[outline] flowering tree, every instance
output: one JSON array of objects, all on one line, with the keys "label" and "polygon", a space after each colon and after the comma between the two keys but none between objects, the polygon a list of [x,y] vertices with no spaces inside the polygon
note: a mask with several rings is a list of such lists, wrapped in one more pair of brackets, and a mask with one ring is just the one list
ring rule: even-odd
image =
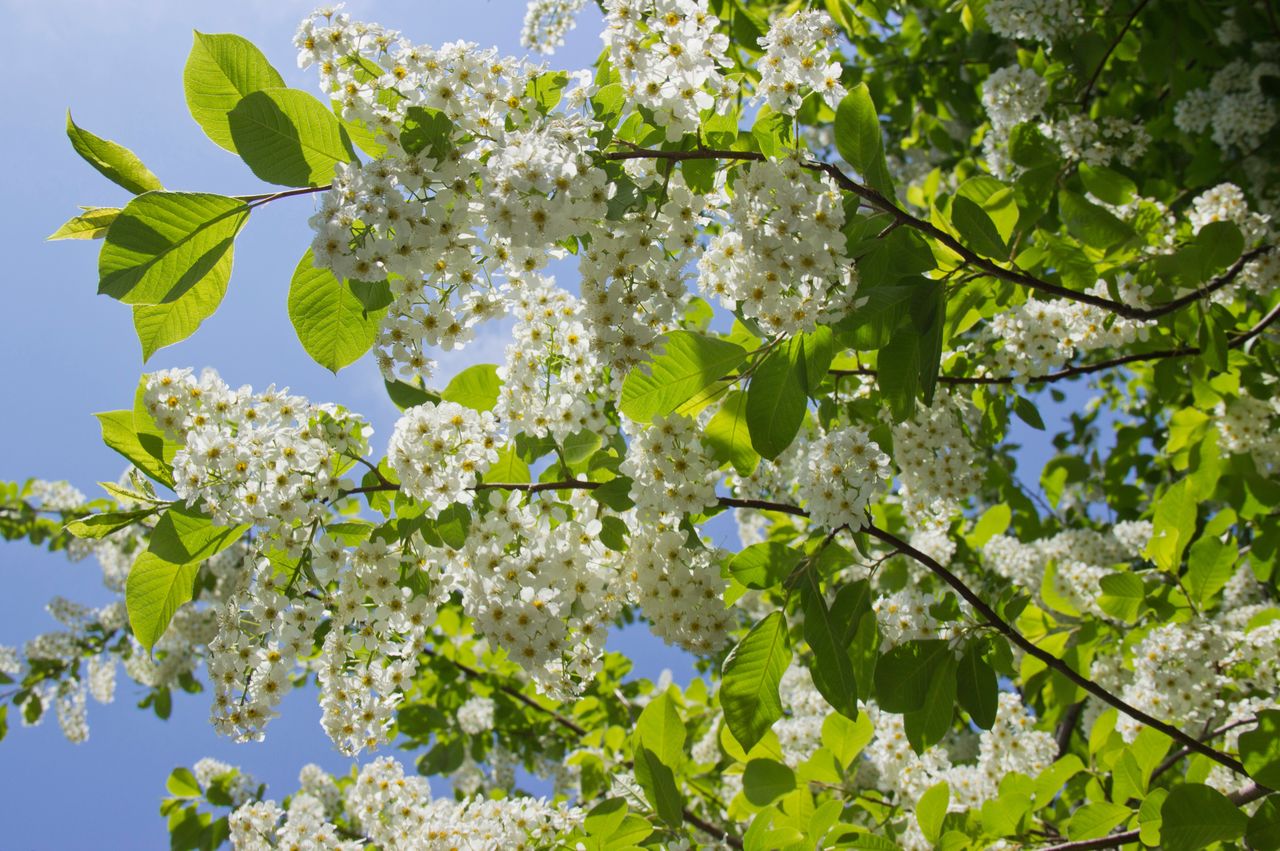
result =
[{"label": "flowering tree", "polygon": [[[54,709],[69,739],[84,739],[86,695],[111,700],[117,661],[163,717],[174,689],[209,688],[213,726],[238,742],[263,738],[291,688],[317,685],[325,731],[342,754],[366,756],[391,743],[415,754],[418,774],[450,776],[453,795],[437,795],[398,759],[372,756],[347,778],[303,767],[298,791],[277,800],[235,767],[209,760],[170,775],[165,809],[175,848],[657,848],[1280,848],[1280,648],[1276,322],[1280,256],[1274,249],[1280,30],[1272,4],[1219,0],[1161,8],[1147,0],[827,0],[821,7],[719,0],[602,0],[604,49],[593,68],[569,73],[460,42],[430,47],[326,8],[302,23],[295,40],[300,65],[318,69],[321,97],[289,88],[259,49],[236,35],[197,34],[183,76],[190,112],[208,136],[280,191],[247,197],[168,190],[129,150],[67,122],[75,151],[135,197],[123,208],[88,207],[53,238],[100,239],[99,291],[130,306],[145,357],[196,332],[227,291],[236,236],[260,206],[310,203],[314,236],[288,285],[288,312],[304,350],[334,372],[371,353],[402,416],[384,447],[357,413],[276,389],[230,388],[212,369],[145,373],[135,398],[97,419],[130,470],[99,499],[47,481],[5,486],[2,534],[97,560],[120,602],[97,611],[59,599],[49,609],[65,628],[0,653],[6,700],[27,724]],[[702,676],[684,688],[628,677],[630,661],[605,649],[609,629],[634,618],[697,658]],[[433,352],[466,346],[481,324],[506,319],[513,331],[504,361],[433,377]],[[524,24],[527,47],[551,54],[584,0],[533,0]],[[1015,470],[1011,418],[1045,434],[1055,451],[1033,492]],[[1069,396],[1084,403],[1050,439],[1036,401]],[[739,528],[735,553],[712,546],[704,524],[730,511]],[[555,779],[541,799],[516,788],[516,767]],[[578,275],[557,283],[547,265],[557,258]]]}]

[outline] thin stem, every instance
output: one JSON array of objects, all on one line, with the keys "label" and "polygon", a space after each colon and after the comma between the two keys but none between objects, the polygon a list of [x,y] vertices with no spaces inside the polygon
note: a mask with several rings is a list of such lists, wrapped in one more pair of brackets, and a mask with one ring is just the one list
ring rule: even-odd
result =
[{"label": "thin stem", "polygon": [[[1191,303],[1227,284],[1247,261],[1271,248],[1263,247],[1244,254],[1226,275],[1187,296],[1148,308],[1134,306],[1105,297],[1078,291],[1040,279],[1021,270],[1007,268],[979,255],[965,246],[954,237],[931,223],[913,216],[875,189],[853,180],[834,164],[810,160],[799,162],[806,169],[826,173],[842,188],[857,195],[872,207],[890,215],[897,221],[923,233],[946,246],[968,263],[980,269],[990,276],[1040,292],[1104,309],[1123,317],[1133,319],[1146,319],[1158,317]],[[699,149],[687,151],[666,151],[639,147],[623,151],[613,151],[602,154],[606,160],[654,159],[678,161],[715,159],[737,161],[765,161],[765,155],[757,152],[714,149]]]},{"label": "thin stem", "polygon": [[1141,0],[1128,16],[1120,30],[1107,48],[1081,93],[1080,102],[1082,108],[1087,107],[1090,96],[1095,85],[1110,58],[1142,10],[1150,0]]},{"label": "thin stem", "polygon": [[953,573],[930,556],[913,547],[909,543],[894,535],[873,525],[863,527],[869,535],[884,543],[897,548],[929,570],[949,585],[999,632],[1020,648],[1089,693],[1143,724],[1158,730],[1193,751],[1199,753],[1241,775],[1246,775],[1245,770],[1239,761],[1203,743],[1179,729],[1138,709],[1077,672],[1062,660],[1041,648],[1020,633]]},{"label": "thin stem", "polygon": [[314,187],[306,187],[276,192],[251,195],[233,196],[238,200],[246,202],[251,207],[256,207],[283,198],[312,194],[329,191],[333,185],[325,185]]},{"label": "thin stem", "polygon": [[[589,732],[580,725],[551,708],[544,706],[520,690],[500,681],[495,688],[532,709],[546,715],[555,723],[580,737],[585,737]],[[725,829],[706,821],[686,808],[682,812],[684,820],[708,835],[724,841],[734,848],[742,848],[743,844],[740,838],[730,833]],[[424,655],[443,660],[451,664],[470,679],[484,679],[486,674],[455,659],[441,655],[429,647],[423,649]]]}]

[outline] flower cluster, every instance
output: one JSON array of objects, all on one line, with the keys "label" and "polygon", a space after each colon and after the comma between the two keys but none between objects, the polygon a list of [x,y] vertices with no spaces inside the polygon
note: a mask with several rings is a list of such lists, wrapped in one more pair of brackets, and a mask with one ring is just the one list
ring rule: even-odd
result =
[{"label": "flower cluster", "polygon": [[575,26],[577,16],[587,0],[529,0],[524,18],[521,36],[521,45],[542,54],[550,54],[563,44],[566,34]]},{"label": "flower cluster", "polygon": [[602,544],[599,504],[581,492],[571,492],[566,506],[551,502],[522,504],[520,494],[491,493],[486,511],[473,522],[465,547],[450,568],[450,582],[462,592],[464,609],[478,630],[524,668],[542,691],[561,699],[577,694],[599,671],[609,624],[627,600],[619,580],[621,556]]},{"label": "flower cluster", "polygon": [[406,409],[397,423],[387,451],[388,462],[399,480],[402,493],[424,503],[426,516],[437,517],[440,511],[455,503],[469,505],[473,500],[475,487],[483,473],[498,459],[499,434],[496,420],[491,412],[479,412],[452,402],[441,402],[437,404],[425,404]]},{"label": "flower cluster", "polygon": [[144,404],[166,437],[182,445],[174,457],[175,492],[190,505],[199,504],[220,524],[230,526],[245,524],[261,526],[267,534],[291,540],[305,538],[325,512],[323,503],[338,494],[340,471],[367,450],[368,425],[336,406],[315,404],[271,387],[257,395],[247,386],[234,390],[208,369],[197,379],[188,368],[149,374],[145,379]]},{"label": "flower cluster", "polygon": [[1259,399],[1247,394],[1243,394],[1228,401],[1219,402],[1215,409],[1217,427],[1225,449],[1232,453],[1252,456],[1260,470],[1269,471],[1280,467],[1280,433],[1273,424],[1273,418],[1280,415],[1280,407],[1275,396],[1268,400]]},{"label": "flower cluster", "polygon": [[583,303],[545,277],[530,274],[514,281],[506,300],[510,312],[516,319],[512,343],[507,346],[505,364],[497,371],[502,383],[495,415],[512,430],[538,437],[550,435],[559,443],[578,432],[606,433],[611,427],[605,415],[605,404],[616,388],[606,380],[603,366],[598,360],[595,335],[585,315]]},{"label": "flower cluster", "polygon": [[368,844],[390,851],[432,851],[461,848],[484,848],[489,849],[551,847],[557,838],[582,824],[583,810],[536,799],[517,797],[491,801],[481,798],[433,799],[427,779],[404,772],[403,766],[392,758],[381,758],[363,766],[345,793],[341,807],[360,840],[340,841],[338,828],[327,820],[326,806],[320,799],[304,790],[291,798],[287,812],[273,801],[246,803],[232,814],[230,821],[232,844],[239,851],[301,847],[339,851],[353,851]]},{"label": "flower cluster", "polygon": [[1000,133],[1006,133],[1015,126],[1034,119],[1040,115],[1047,101],[1048,91],[1044,81],[1035,71],[1014,64],[994,71],[982,84],[982,102],[994,130]]},{"label": "flower cluster", "polygon": [[885,650],[907,641],[950,638],[949,628],[940,625],[935,617],[931,614],[930,609],[936,602],[932,594],[921,592],[913,587],[909,586],[890,595],[877,597],[872,606],[882,637],[881,647]]},{"label": "flower cluster", "polygon": [[699,263],[699,288],[710,298],[716,298],[727,310],[739,309],[770,334],[793,334],[812,331],[817,324],[833,322],[854,305],[858,274],[845,254],[844,213],[841,194],[829,175],[817,176],[794,159],[753,163],[737,176],[731,196],[721,211],[725,220],[722,232],[713,238]]},{"label": "flower cluster", "polygon": [[1238,58],[1217,71],[1207,86],[1188,91],[1176,104],[1174,119],[1177,127],[1187,133],[1198,134],[1212,128],[1211,136],[1215,144],[1222,149],[1247,152],[1256,147],[1280,118],[1275,99],[1268,95],[1263,85],[1263,79],[1280,77],[1280,66],[1273,62]]},{"label": "flower cluster", "polygon": [[719,478],[718,463],[711,457],[700,436],[700,429],[692,418],[676,413],[656,418],[652,424],[636,428],[625,459],[620,466],[620,471],[633,479],[631,495],[636,504],[637,515],[643,520],[669,515],[697,514],[716,504],[715,486]]},{"label": "flower cluster", "polygon": [[867,523],[866,509],[879,490],[891,477],[891,460],[860,428],[846,427],[825,434],[810,443],[807,448],[806,470],[799,483],[798,494],[804,501],[812,522],[818,527],[833,530],[846,526],[856,532]]},{"label": "flower cluster", "polygon": [[894,460],[900,471],[898,492],[910,516],[918,520],[931,519],[944,522],[960,510],[980,486],[982,475],[977,450],[964,429],[966,415],[972,416],[977,410],[958,396],[942,393],[931,407],[919,406],[915,416],[893,427]]},{"label": "flower cluster", "polygon": [[[1104,309],[1080,302],[1061,300],[1032,300],[995,316],[986,327],[978,344],[980,351],[989,352],[989,357],[979,370],[983,375],[1015,375],[1015,380],[1024,381],[1034,376],[1044,375],[1062,367],[1079,353],[1123,346],[1145,338],[1151,323],[1140,319],[1128,319],[1114,316]],[[1104,280],[1087,290],[1091,295],[1110,297]]]},{"label": "flower cluster", "polygon": [[493,729],[495,704],[491,698],[483,697],[471,697],[458,710],[456,716],[457,724],[462,731],[470,735],[478,735]]},{"label": "flower cluster", "polygon": [[1028,39],[1049,44],[1074,29],[1080,18],[1079,0],[988,0],[984,7],[983,13],[989,26],[998,34],[1011,39]]},{"label": "flower cluster", "polygon": [[654,633],[667,642],[699,655],[711,655],[722,649],[730,639],[730,632],[737,622],[734,613],[725,607],[723,600],[726,582],[721,576],[719,566],[725,553],[702,546],[690,546],[687,536],[676,524],[673,517],[667,517],[646,529],[644,535],[634,535],[625,557],[624,569],[634,591],[635,601],[651,624]]},{"label": "flower cluster", "polygon": [[608,228],[593,234],[590,243],[581,249],[579,263],[580,282],[585,316],[601,358],[621,371],[643,360],[657,338],[678,327],[690,299],[689,268],[701,255],[700,232],[706,223],[704,198],[690,191],[681,172],[677,171],[665,183],[665,198],[653,208],[630,209],[621,220],[610,220]]},{"label": "flower cluster", "polygon": [[655,126],[665,129],[667,140],[674,141],[698,128],[701,114],[734,96],[737,84],[720,70],[730,64],[725,55],[729,45],[728,36],[715,32],[720,21],[708,11],[706,0],[604,0],[606,27],[602,35],[612,66],[619,74],[628,101],[652,111]]},{"label": "flower cluster", "polygon": [[846,93],[840,81],[842,66],[832,58],[832,48],[837,30],[829,15],[822,11],[803,11],[775,20],[760,44],[766,52],[758,64],[761,77],[757,89],[757,98],[764,98],[775,112],[794,116],[799,109],[806,90],[819,92],[830,108],[835,109]]}]

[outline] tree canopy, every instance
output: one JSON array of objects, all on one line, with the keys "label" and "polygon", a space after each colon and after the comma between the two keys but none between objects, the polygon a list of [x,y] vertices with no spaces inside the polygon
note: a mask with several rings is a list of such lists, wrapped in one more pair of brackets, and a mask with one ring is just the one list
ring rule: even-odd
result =
[{"label": "tree canopy", "polygon": [[[554,58],[586,0],[532,0],[523,23],[524,59],[465,42],[432,43],[325,8],[303,21],[294,39],[299,66],[318,72],[318,93],[291,88],[259,47],[236,35],[197,32],[181,79],[191,117],[274,191],[247,196],[170,189],[127,148],[66,120],[73,149],[133,198],[120,208],[87,206],[49,238],[99,241],[98,292],[130,308],[144,360],[198,332],[233,283],[234,242],[268,203],[307,216],[314,235],[289,281],[273,281],[305,353],[332,372],[372,357],[401,416],[388,436],[342,404],[271,387],[230,387],[209,363],[146,373],[117,410],[94,415],[129,469],[99,497],[39,478],[0,487],[0,535],[99,561],[116,603],[96,609],[58,598],[49,609],[62,628],[0,653],[0,736],[53,712],[70,740],[87,738],[86,699],[112,700],[118,664],[163,719],[176,691],[208,691],[215,730],[240,742],[297,721],[277,709],[291,689],[315,686],[326,736],[361,767],[337,777],[299,759],[299,788],[268,790],[235,766],[209,759],[170,775],[162,808],[175,849],[234,848],[1280,848],[1279,368],[1277,364],[1280,24],[1269,0],[876,0],[770,3],[735,0],[601,0],[603,50],[591,68],[557,70]],[[688,685],[631,676],[632,661],[606,644],[611,630],[636,620],[698,661]],[[439,374],[435,361],[492,326],[510,334],[502,361]],[[1040,473],[1017,468],[1026,435],[1053,450]]]}]

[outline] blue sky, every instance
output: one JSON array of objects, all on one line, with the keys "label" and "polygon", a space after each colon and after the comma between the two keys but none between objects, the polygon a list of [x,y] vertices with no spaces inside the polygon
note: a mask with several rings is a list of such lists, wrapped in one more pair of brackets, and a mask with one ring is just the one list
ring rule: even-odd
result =
[{"label": "blue sky", "polygon": [[[160,352],[144,368],[127,307],[96,294],[96,243],[46,243],[43,239],[82,205],[120,205],[128,197],[79,160],[62,134],[68,106],[80,126],[130,147],[170,188],[244,195],[264,188],[238,159],[208,142],[185,110],[180,76],[193,30],[240,33],[259,45],[291,85],[315,92],[315,73],[297,70],[290,38],[313,4],[291,0],[194,4],[138,0],[0,0],[9,29],[10,85],[2,139],[9,201],[0,213],[8,272],[0,321],[0,374],[9,403],[0,422],[0,479],[67,479],[87,493],[97,493],[96,481],[117,479],[124,462],[102,445],[92,412],[128,407],[141,371],[173,366],[216,367],[230,384],[282,384],[319,401],[336,401],[366,415],[376,428],[375,447],[388,437],[397,412],[386,398],[376,368],[367,359],[334,376],[308,359],[289,325],[284,304],[291,272],[309,242],[310,198],[283,200],[257,211],[237,242],[234,273],[224,304],[193,339]],[[157,810],[167,772],[208,754],[245,767],[281,796],[293,790],[298,769],[310,760],[340,772],[350,764],[332,749],[318,726],[319,710],[309,692],[290,696],[262,744],[238,746],[214,735],[208,724],[207,695],[181,696],[168,723],[132,707],[141,691],[121,675],[115,704],[89,706],[90,741],[78,747],[65,742],[53,717],[34,730],[14,726],[0,748],[0,844],[13,849],[120,848],[164,847],[168,840]],[[18,543],[0,549],[0,644],[20,645],[36,633],[56,628],[42,608],[57,593],[91,605],[107,602],[94,561],[75,564]],[[463,38],[517,53],[524,0],[385,2],[349,2],[351,15],[400,29],[414,41],[436,43]],[[640,626],[613,644],[637,656],[639,672],[650,677],[669,665],[684,680],[690,671],[687,659],[654,639]],[[600,51],[595,13],[590,9],[554,62],[559,67],[586,67]],[[471,362],[499,362],[504,341],[495,332],[440,365],[439,380]]]}]

